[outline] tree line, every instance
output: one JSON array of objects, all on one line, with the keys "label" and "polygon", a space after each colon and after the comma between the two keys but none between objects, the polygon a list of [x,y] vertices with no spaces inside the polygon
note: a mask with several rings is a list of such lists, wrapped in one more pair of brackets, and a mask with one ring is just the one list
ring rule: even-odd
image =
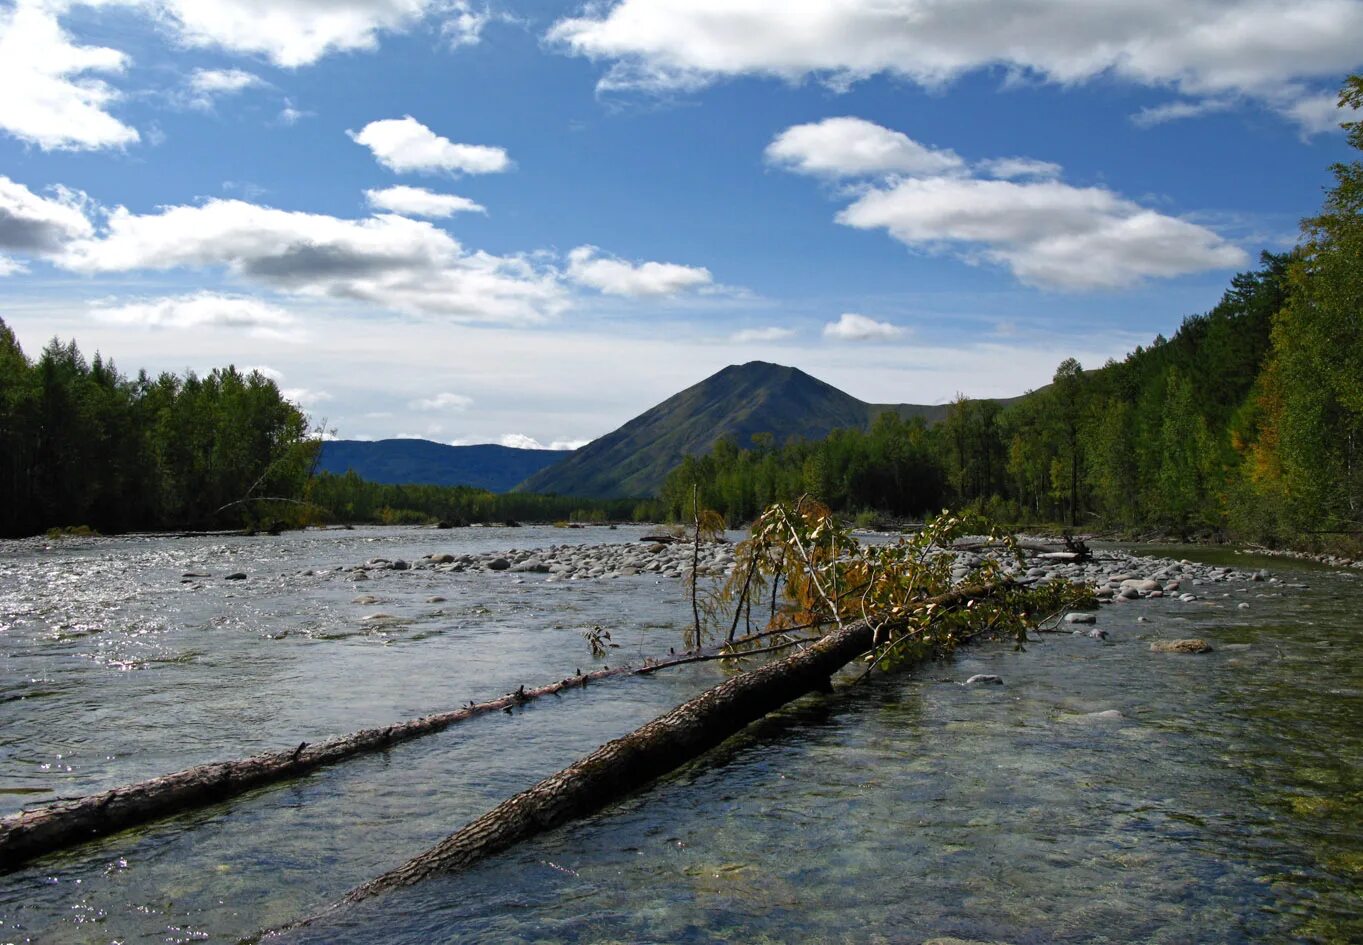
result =
[{"label": "tree line", "polygon": [[51,341],[33,361],[24,354],[12,330],[0,319],[0,536],[23,536],[51,528],[83,526],[102,531],[232,526],[269,519],[276,512],[263,497],[298,498],[304,489],[317,447],[304,414],[281,395],[274,382],[257,372],[243,373],[229,366],[201,377],[194,373],[126,376],[98,354],[88,362],[74,342]]},{"label": "tree line", "polygon": [[[1213,310],[1186,319],[1176,333],[1091,371],[1070,358],[1059,365],[1051,384],[1010,404],[959,398],[935,427],[882,414],[869,431],[841,430],[820,443],[719,443],[708,455],[685,460],[667,479],[661,494],[671,516],[689,517],[694,486],[701,502],[735,521],[748,520],[768,502],[809,494],[844,513],[872,510],[898,515],[920,515],[949,506],[980,508],[996,521],[1092,527],[1156,528],[1184,535],[1215,533],[1286,542],[1307,533],[1363,531],[1363,164],[1356,160],[1333,166],[1335,181],[1319,214],[1303,222],[1302,244],[1287,254],[1263,254],[1258,269],[1236,275]],[[1350,76],[1341,94],[1341,106],[1363,108],[1363,76]],[[1350,146],[1363,151],[1363,121],[1344,123]]]},{"label": "tree line", "polygon": [[627,521],[658,521],[663,512],[655,501],[635,499],[591,499],[524,493],[495,493],[478,487],[419,484],[381,484],[364,480],[351,470],[343,474],[319,473],[307,484],[306,497],[323,521],[384,524],[412,524],[443,523],[451,526],[525,520],[535,522],[593,523]]}]

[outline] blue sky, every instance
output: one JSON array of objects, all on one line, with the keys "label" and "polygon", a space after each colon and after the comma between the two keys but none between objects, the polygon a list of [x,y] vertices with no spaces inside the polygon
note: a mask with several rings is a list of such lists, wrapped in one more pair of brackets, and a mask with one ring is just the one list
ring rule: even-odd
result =
[{"label": "blue sky", "polygon": [[114,357],[123,370],[259,367],[341,437],[423,436],[442,441],[573,444],[593,438],[726,364],[757,358],[796,365],[868,401],[944,402],[957,394],[1008,396],[1042,384],[1067,355],[1096,366],[1215,304],[1232,273],[1295,241],[1298,220],[1318,207],[1331,162],[1348,158],[1333,100],[1343,77],[1363,64],[1363,1],[1152,0],[1077,5],[1046,0],[620,0],[589,5],[431,0],[0,0],[0,312],[32,355],[54,334]]}]

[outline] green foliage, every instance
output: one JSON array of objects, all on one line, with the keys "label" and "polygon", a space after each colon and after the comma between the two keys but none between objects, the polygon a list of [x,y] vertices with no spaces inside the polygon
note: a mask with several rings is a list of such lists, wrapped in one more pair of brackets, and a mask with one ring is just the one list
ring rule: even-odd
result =
[{"label": "green foliage", "polygon": [[84,522],[103,533],[145,528],[237,525],[255,518],[290,519],[290,510],[266,503],[300,497],[317,447],[304,414],[282,397],[274,383],[258,373],[244,374],[231,367],[200,376],[163,374],[154,380],[143,373],[130,380],[98,355],[88,363],[74,342],[51,341],[33,363],[24,355],[10,329],[0,320],[0,535],[29,535],[73,521]]},{"label": "green foliage", "polygon": [[[769,586],[782,588],[784,607],[774,611],[766,635],[793,638],[800,629],[865,620],[874,630],[875,647],[866,659],[872,668],[891,669],[898,665],[947,656],[965,640],[984,633],[1013,637],[1021,647],[1029,628],[1088,597],[1088,592],[1061,580],[1033,588],[1012,583],[1003,572],[1006,564],[1022,561],[1015,539],[977,515],[940,514],[911,536],[887,545],[861,545],[824,504],[803,497],[794,503],[777,503],[765,510],[752,526],[751,537],[738,547],[736,568],[719,598],[736,608]],[[965,535],[990,535],[999,551],[959,581],[952,581],[957,557],[950,544]],[[732,644],[733,653],[740,656],[751,643]]]},{"label": "green foliage", "polygon": [[715,509],[730,522],[750,521],[772,502],[790,502],[802,495],[811,494],[835,509],[847,511],[871,507],[893,515],[908,516],[941,506],[945,491],[944,475],[933,454],[928,427],[919,417],[906,420],[888,412],[878,415],[868,432],[857,428],[836,430],[820,442],[796,440],[776,449],[767,438],[748,450],[740,450],[734,442],[722,439],[708,455],[686,458],[665,480],[659,496],[669,518],[680,521],[690,520],[692,488],[698,486],[701,506]]},{"label": "green foliage", "polygon": [[352,471],[341,475],[321,473],[312,478],[306,489],[306,499],[328,522],[406,524],[445,523],[458,526],[473,523],[499,523],[510,520],[553,522],[657,521],[662,511],[660,504],[633,500],[592,500],[572,497],[493,492],[469,486],[444,486],[420,484],[392,485],[365,481]]},{"label": "green foliage", "polygon": [[[1257,411],[1247,449],[1253,462],[1253,478],[1263,493],[1274,495],[1283,505],[1285,521],[1295,528],[1352,529],[1363,527],[1363,163],[1357,160],[1334,165],[1335,186],[1328,192],[1321,213],[1303,222],[1305,241],[1289,269],[1290,295],[1273,319],[1271,366],[1260,387]],[[1350,76],[1340,96],[1341,107],[1363,108],[1363,76]],[[1363,120],[1344,122],[1350,145],[1363,150]]]}]

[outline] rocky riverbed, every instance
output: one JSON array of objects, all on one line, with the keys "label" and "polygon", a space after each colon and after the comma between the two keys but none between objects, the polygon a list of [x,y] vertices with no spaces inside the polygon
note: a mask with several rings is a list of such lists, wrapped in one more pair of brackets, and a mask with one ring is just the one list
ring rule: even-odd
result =
[{"label": "rocky riverbed", "polygon": [[[446,573],[481,572],[506,572],[513,575],[543,575],[546,581],[603,579],[646,575],[679,578],[691,571],[695,549],[689,543],[642,541],[634,544],[556,545],[545,548],[458,554],[433,553],[411,562],[401,559],[375,558],[347,569],[349,580],[367,580],[377,572],[398,571],[432,571]],[[707,542],[700,546],[697,571],[701,577],[722,577],[731,571],[735,561],[733,544],[725,542]]]},{"label": "rocky riverbed", "polygon": [[[722,580],[735,568],[735,546],[729,542],[703,542],[697,552],[690,543],[644,540],[639,542],[587,545],[562,544],[541,548],[456,554],[435,552],[412,561],[375,557],[361,564],[337,568],[349,581],[367,581],[390,572],[420,571],[452,574],[470,572],[503,573],[516,580],[531,576],[547,582],[613,579],[635,577],[683,578],[691,572],[694,554],[701,579]],[[1062,580],[1090,587],[1101,604],[1119,605],[1136,601],[1170,597],[1184,603],[1247,595],[1254,587],[1263,592],[1280,593],[1278,587],[1305,587],[1301,583],[1284,585],[1265,569],[1245,569],[1107,550],[1083,562],[1033,553],[1023,565],[1009,559],[1002,573],[1026,585]],[[960,582],[997,555],[996,551],[943,550],[956,556],[952,566],[953,581]],[[1242,599],[1237,606],[1248,610],[1250,603]],[[1073,622],[1092,622],[1075,616]]]}]

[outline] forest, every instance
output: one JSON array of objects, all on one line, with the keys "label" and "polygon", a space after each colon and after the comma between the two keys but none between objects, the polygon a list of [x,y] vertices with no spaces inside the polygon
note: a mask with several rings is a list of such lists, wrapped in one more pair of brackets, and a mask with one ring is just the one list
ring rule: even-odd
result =
[{"label": "forest", "polygon": [[98,355],[88,362],[74,342],[51,341],[33,362],[22,351],[11,329],[0,321],[0,536],[23,536],[54,528],[77,526],[102,532],[201,527],[272,521],[280,503],[264,501],[263,497],[299,497],[305,488],[317,446],[304,414],[280,394],[273,381],[256,372],[244,374],[231,367],[202,376],[164,373],[153,379],[143,371],[130,380]]},{"label": "forest", "polygon": [[[842,430],[820,442],[720,444],[704,457],[689,458],[670,474],[661,495],[671,517],[688,518],[696,488],[701,505],[717,510],[732,522],[750,520],[769,502],[811,493],[841,512],[917,516],[946,507],[972,507],[1006,523],[1151,530],[1184,537],[1219,536],[1289,543],[1323,535],[1345,536],[1363,533],[1363,187],[1363,164],[1356,160],[1333,166],[1334,181],[1318,214],[1302,222],[1302,242],[1288,254],[1263,254],[1258,270],[1236,275],[1213,310],[1187,318],[1176,333],[1093,370],[1069,358],[1058,366],[1051,384],[1010,405],[960,398],[934,428],[882,415],[870,430]],[[1351,76],[1340,95],[1341,107],[1363,108],[1363,77]],[[1343,123],[1350,146],[1363,151],[1363,121]]]}]

